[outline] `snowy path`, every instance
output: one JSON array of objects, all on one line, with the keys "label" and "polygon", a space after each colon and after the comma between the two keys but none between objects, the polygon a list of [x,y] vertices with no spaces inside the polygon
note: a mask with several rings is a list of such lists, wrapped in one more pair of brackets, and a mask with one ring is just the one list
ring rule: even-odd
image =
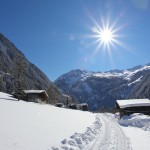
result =
[{"label": "snowy path", "polygon": [[125,136],[117,122],[103,114],[100,114],[100,118],[102,125],[100,133],[92,147],[89,149],[94,150],[130,150],[131,148],[130,149],[130,144],[129,139]]},{"label": "snowy path", "polygon": [[64,139],[59,146],[55,147],[52,147],[53,150],[131,150],[130,146],[130,142],[129,138],[126,137],[122,130],[120,126],[116,120],[107,114],[97,114],[96,119],[96,120],[93,125],[93,126],[87,128],[87,130],[83,133],[76,133],[69,137],[71,138],[67,139]]}]

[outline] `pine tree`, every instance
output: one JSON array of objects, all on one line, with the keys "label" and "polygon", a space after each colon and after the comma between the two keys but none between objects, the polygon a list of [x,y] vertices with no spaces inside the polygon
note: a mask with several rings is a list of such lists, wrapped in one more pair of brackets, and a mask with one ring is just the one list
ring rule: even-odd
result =
[{"label": "pine tree", "polygon": [[2,75],[0,75],[0,91],[3,91],[4,86],[3,88],[3,82]]},{"label": "pine tree", "polygon": [[47,92],[49,96],[49,103],[53,104],[59,101],[57,100],[59,99],[56,93],[58,92],[57,89],[54,85],[50,85],[50,86],[47,91]]},{"label": "pine tree", "polygon": [[27,66],[26,62],[22,56],[18,55],[15,60],[12,68],[13,77],[15,78],[15,88],[18,89],[26,89],[28,88],[26,78],[26,74]]}]

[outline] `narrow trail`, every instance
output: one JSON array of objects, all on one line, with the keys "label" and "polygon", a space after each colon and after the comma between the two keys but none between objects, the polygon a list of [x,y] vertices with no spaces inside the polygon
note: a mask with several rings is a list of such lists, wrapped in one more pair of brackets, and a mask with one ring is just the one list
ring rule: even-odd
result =
[{"label": "narrow trail", "polygon": [[129,139],[125,136],[117,122],[106,115],[102,114],[100,114],[100,120],[102,124],[100,133],[96,140],[90,149],[91,150],[131,150],[132,148],[130,147],[130,143]]}]

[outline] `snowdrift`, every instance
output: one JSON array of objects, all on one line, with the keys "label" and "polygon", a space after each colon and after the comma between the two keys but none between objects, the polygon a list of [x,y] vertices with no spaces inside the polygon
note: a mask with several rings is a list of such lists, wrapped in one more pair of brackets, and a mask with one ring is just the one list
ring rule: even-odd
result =
[{"label": "snowdrift", "polygon": [[150,131],[150,116],[148,116],[138,113],[134,113],[136,114],[132,114],[128,116],[124,116],[118,121],[120,125],[127,127],[128,126],[137,127],[142,129],[146,131]]},{"label": "snowdrift", "polygon": [[97,115],[96,120],[91,127],[87,127],[87,130],[83,133],[75,133],[71,136],[70,137],[69,139],[65,139],[61,142],[60,146],[54,147],[51,148],[54,150],[77,150],[75,149],[80,150],[87,150],[91,149],[91,148],[97,137],[100,131],[100,129],[102,125],[100,122],[100,119]]}]

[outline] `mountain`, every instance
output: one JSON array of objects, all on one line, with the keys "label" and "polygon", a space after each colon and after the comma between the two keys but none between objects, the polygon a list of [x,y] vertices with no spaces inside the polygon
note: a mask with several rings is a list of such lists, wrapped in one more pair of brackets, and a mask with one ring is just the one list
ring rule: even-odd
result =
[{"label": "mountain", "polygon": [[61,76],[54,82],[64,93],[75,96],[79,101],[80,102],[84,102],[88,103],[91,110],[106,109],[115,107],[115,103],[117,99],[139,98],[150,98],[150,64],[148,64],[143,66],[141,65],[125,70],[113,70],[105,72],[91,72],[83,70],[74,70],[67,73]]},{"label": "mountain", "polygon": [[9,93],[13,92],[14,90],[18,88],[27,89],[39,89],[47,90],[48,93],[50,97],[50,102],[55,101],[60,101],[65,98],[58,88],[57,88],[55,84],[53,84],[41,70],[29,61],[27,59],[24,55],[20,50],[16,48],[16,46],[5,37],[1,34],[0,35],[0,91],[6,92]]}]

